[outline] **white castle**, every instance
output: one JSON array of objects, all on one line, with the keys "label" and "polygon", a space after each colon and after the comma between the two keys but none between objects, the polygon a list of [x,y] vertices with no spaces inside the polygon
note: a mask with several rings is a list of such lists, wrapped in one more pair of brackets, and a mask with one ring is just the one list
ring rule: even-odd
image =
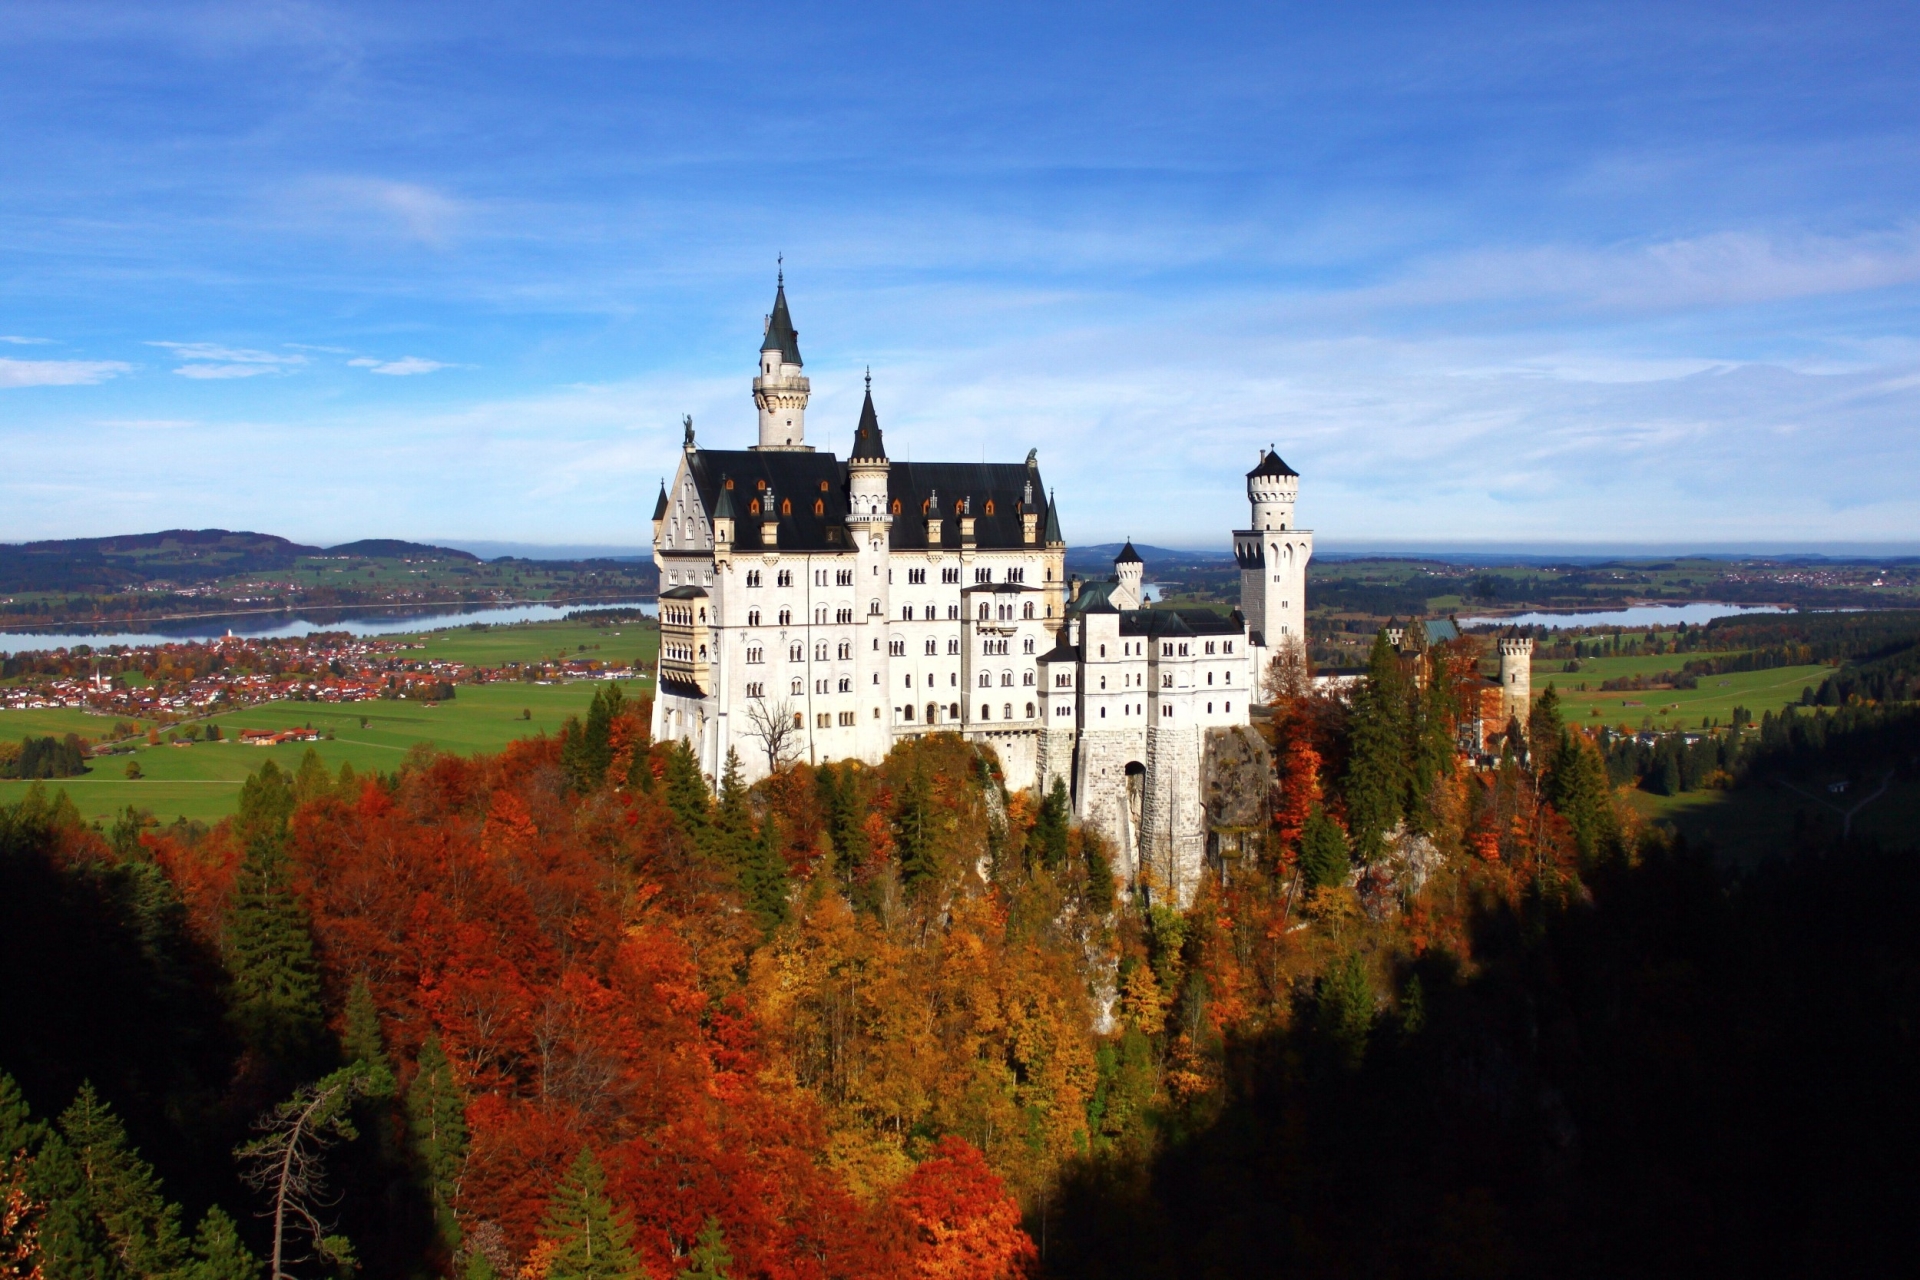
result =
[{"label": "white castle", "polygon": [[869,381],[850,455],[844,463],[804,442],[809,388],[781,279],[767,324],[752,393],[759,413],[759,444],[741,451],[698,447],[690,420],[673,482],[662,485],[653,520],[662,638],[652,727],[656,740],[686,742],[709,777],[718,778],[735,750],[750,781],[790,762],[881,761],[900,739],[947,731],[994,747],[1010,789],[1068,784],[1076,817],[1114,843],[1127,878],[1183,902],[1190,899],[1210,858],[1236,855],[1241,834],[1265,823],[1266,755],[1248,726],[1270,656],[1304,637],[1305,575],[1313,534],[1294,525],[1298,475],[1269,450],[1247,477],[1252,526],[1233,535],[1241,576],[1241,609],[1233,614],[1147,606],[1142,562],[1129,541],[1107,582],[1068,583],[1059,515],[1031,450],[1023,463],[906,463],[887,458]]}]

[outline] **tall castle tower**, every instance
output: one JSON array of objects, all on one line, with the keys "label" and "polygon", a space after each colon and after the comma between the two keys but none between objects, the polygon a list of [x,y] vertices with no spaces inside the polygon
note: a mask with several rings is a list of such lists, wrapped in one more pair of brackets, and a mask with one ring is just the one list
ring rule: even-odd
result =
[{"label": "tall castle tower", "polygon": [[1517,716],[1525,723],[1530,711],[1530,664],[1533,641],[1531,637],[1513,631],[1499,638],[1499,679],[1502,696],[1502,716],[1507,719]]},{"label": "tall castle tower", "polygon": [[1241,571],[1241,609],[1249,627],[1256,687],[1263,681],[1270,659],[1286,645],[1306,643],[1305,575],[1313,544],[1312,532],[1295,528],[1294,510],[1300,476],[1271,449],[1261,451],[1260,463],[1246,475],[1252,527],[1235,532],[1235,552]]},{"label": "tall castle tower", "polygon": [[759,363],[759,372],[752,384],[759,420],[759,450],[812,451],[804,442],[804,415],[810,395],[810,382],[802,373],[802,360],[784,292],[784,271],[779,276],[773,309],[768,318]]}]

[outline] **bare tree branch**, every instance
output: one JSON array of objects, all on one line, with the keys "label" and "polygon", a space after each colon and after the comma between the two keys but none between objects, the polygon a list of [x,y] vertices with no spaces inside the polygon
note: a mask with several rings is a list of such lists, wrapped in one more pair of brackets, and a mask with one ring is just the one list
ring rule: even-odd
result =
[{"label": "bare tree branch", "polygon": [[[243,1167],[242,1180],[250,1187],[271,1197],[271,1208],[262,1213],[273,1221],[270,1280],[290,1280],[286,1267],[317,1257],[339,1269],[353,1265],[351,1242],[334,1232],[321,1215],[338,1201],[327,1188],[324,1154],[340,1140],[358,1137],[350,1115],[353,1101],[391,1091],[386,1071],[357,1062],[314,1083],[298,1087],[292,1097],[258,1119],[254,1127],[259,1136],[234,1151]],[[288,1255],[288,1228],[304,1233],[313,1252],[295,1257]]]},{"label": "bare tree branch", "polygon": [[746,715],[750,734],[759,744],[767,759],[769,773],[775,773],[792,762],[799,753],[800,715],[794,712],[789,701],[784,698],[773,704],[761,697],[749,701]]}]

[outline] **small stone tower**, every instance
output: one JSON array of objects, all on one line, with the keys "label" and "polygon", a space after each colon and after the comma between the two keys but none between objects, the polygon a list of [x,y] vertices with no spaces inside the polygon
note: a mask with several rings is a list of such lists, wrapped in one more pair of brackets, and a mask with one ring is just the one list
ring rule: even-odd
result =
[{"label": "small stone tower", "polygon": [[1241,573],[1241,610],[1250,628],[1252,687],[1261,690],[1270,661],[1284,649],[1304,645],[1307,639],[1305,589],[1306,568],[1313,551],[1313,534],[1295,525],[1294,510],[1300,476],[1271,449],[1261,450],[1259,464],[1245,476],[1251,511],[1251,528],[1235,531],[1235,552]]},{"label": "small stone tower", "polygon": [[767,321],[759,362],[759,372],[753,381],[753,398],[759,413],[759,450],[812,451],[804,442],[804,415],[810,395],[810,382],[802,373],[802,361],[784,290],[783,270],[779,279],[773,309]]},{"label": "small stone tower", "polygon": [[1530,664],[1533,639],[1514,630],[1499,638],[1499,677],[1502,694],[1502,715],[1508,719],[1517,716],[1524,722],[1530,711]]},{"label": "small stone tower", "polygon": [[1114,607],[1123,611],[1142,607],[1144,562],[1133,547],[1129,539],[1115,560],[1115,568],[1118,587],[1110,600]]}]

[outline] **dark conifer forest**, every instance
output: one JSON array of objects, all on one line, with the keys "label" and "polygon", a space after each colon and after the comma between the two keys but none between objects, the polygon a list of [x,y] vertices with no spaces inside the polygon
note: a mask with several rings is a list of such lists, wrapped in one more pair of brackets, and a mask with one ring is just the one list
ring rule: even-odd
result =
[{"label": "dark conifer forest", "polygon": [[[736,761],[711,785],[684,749],[647,741],[648,710],[607,689],[566,731],[472,758],[419,750],[377,777],[262,767],[230,821],[159,826],[137,812],[95,828],[43,790],[0,812],[0,1276],[58,1280],[305,1278],[1429,1276],[1873,1275],[1910,1272],[1920,1256],[1920,870],[1914,854],[1808,829],[1787,856],[1747,862],[1644,824],[1625,794],[1649,775],[1560,720],[1550,697],[1476,759],[1456,747],[1475,672],[1471,643],[1398,656],[1382,640],[1349,702],[1282,684],[1261,727],[1276,765],[1268,826],[1181,911],[1072,818],[1067,791],[1009,792],[992,752],[948,733],[904,741],[881,765],[794,765],[748,787]],[[1909,775],[1919,754],[1906,709],[1858,696],[1903,681],[1904,667],[1867,656],[1832,705],[1781,718],[1715,765],[1734,784],[1849,752]]]}]

